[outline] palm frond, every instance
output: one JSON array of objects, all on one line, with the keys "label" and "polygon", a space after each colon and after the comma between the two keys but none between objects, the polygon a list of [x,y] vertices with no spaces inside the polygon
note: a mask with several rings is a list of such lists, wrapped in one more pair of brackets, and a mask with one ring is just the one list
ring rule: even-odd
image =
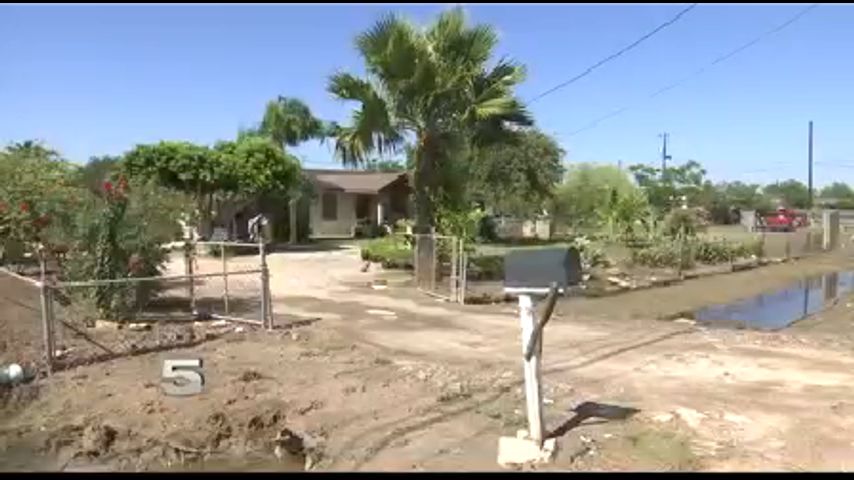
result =
[{"label": "palm frond", "polygon": [[467,27],[465,14],[463,8],[457,7],[442,13],[432,27],[428,30],[427,37],[433,45],[437,55],[445,61],[459,70],[474,71],[480,70],[488,60],[497,43],[498,38],[494,29],[488,25],[476,25],[472,27]]},{"label": "palm frond", "polygon": [[373,86],[367,81],[348,73],[336,73],[330,77],[329,82],[327,87],[327,91],[340,99],[362,102],[370,101],[374,94]]},{"label": "palm frond", "polygon": [[329,82],[328,91],[342,99],[357,101],[361,107],[353,112],[351,124],[347,128],[332,124],[330,133],[335,139],[335,152],[343,163],[351,165],[360,164],[367,160],[368,155],[375,152],[382,154],[388,152],[395,152],[403,142],[402,137],[394,120],[394,114],[384,96],[384,92],[371,82],[346,73],[332,75]]},{"label": "palm frond", "polygon": [[267,103],[262,121],[259,130],[273,139],[277,144],[282,146],[287,145],[292,146],[309,139],[323,137],[323,122],[315,118],[308,106],[300,100],[281,96],[277,99]]}]

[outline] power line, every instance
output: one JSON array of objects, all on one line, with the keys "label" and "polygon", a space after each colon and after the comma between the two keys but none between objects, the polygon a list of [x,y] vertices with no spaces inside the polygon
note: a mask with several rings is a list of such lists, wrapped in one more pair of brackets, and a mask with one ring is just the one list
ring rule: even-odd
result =
[{"label": "power line", "polygon": [[680,18],[698,5],[697,3],[693,3],[686,8],[682,10],[669,20],[657,27],[629,45],[594,64],[581,73],[563,82],[536,96],[527,102],[528,106],[547,95],[569,85],[591,73],[597,68],[629,51],[656,34],[660,31],[678,21]]},{"label": "power line", "polygon": [[827,167],[838,168],[854,168],[854,164],[842,164],[826,162],[814,161],[815,165],[819,165]]},{"label": "power line", "polygon": [[[768,37],[782,30],[795,22],[815,8],[821,5],[817,3],[811,5],[800,11],[795,15],[783,23],[761,34],[752,40],[717,58],[705,66],[699,69],[681,80],[657,90],[648,96],[645,100],[651,99],[658,96],[683,84],[697,76],[703,73],[708,69],[725,61],[737,54],[758,43]],[[624,106],[590,122],[583,127],[566,135],[573,136],[577,134],[594,128],[604,121],[621,114],[632,107],[630,106]]]}]

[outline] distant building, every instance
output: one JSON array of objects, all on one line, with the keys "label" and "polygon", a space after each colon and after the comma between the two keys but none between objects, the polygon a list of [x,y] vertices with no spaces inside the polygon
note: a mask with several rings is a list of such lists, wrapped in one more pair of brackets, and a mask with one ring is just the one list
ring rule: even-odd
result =
[{"label": "distant building", "polygon": [[310,238],[346,238],[355,236],[358,225],[393,223],[400,219],[409,218],[412,213],[410,202],[411,189],[406,172],[373,172],[342,170],[307,170],[303,171],[314,187],[314,195],[310,198],[303,198],[300,202],[308,202]]}]

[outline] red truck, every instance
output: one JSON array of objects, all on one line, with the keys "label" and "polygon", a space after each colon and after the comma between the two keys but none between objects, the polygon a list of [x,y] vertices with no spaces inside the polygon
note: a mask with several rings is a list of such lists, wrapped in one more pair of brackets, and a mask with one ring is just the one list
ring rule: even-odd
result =
[{"label": "red truck", "polygon": [[807,226],[809,222],[806,213],[800,213],[784,207],[779,207],[775,212],[765,213],[756,216],[757,226],[757,230],[764,231],[791,232],[802,227]]}]

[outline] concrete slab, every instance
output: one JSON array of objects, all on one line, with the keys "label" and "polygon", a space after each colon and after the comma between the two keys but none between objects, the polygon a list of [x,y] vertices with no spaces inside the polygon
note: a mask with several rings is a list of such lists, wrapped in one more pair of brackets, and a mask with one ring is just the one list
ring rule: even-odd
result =
[{"label": "concrete slab", "polygon": [[519,430],[516,437],[500,437],[498,445],[498,456],[497,460],[499,465],[505,468],[511,468],[528,464],[541,464],[548,463],[553,459],[557,449],[557,442],[555,438],[545,440],[542,448],[535,442],[527,437],[527,432],[523,430]]}]

